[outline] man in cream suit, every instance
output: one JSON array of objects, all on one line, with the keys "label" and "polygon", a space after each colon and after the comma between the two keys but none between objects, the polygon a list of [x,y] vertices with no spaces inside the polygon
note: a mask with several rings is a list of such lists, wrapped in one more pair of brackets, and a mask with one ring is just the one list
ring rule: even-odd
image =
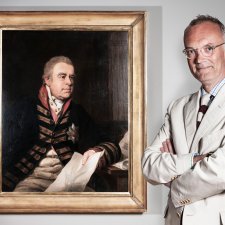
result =
[{"label": "man in cream suit", "polygon": [[164,184],[170,188],[168,203],[165,212],[165,225],[218,225],[225,224],[225,46],[225,29],[223,24],[217,19],[210,16],[200,15],[190,23],[184,32],[184,50],[190,70],[194,77],[201,82],[202,86],[198,92],[181,98],[171,103],[166,114],[164,123],[158,134],[152,144],[145,150],[142,161],[143,174],[151,184]]}]

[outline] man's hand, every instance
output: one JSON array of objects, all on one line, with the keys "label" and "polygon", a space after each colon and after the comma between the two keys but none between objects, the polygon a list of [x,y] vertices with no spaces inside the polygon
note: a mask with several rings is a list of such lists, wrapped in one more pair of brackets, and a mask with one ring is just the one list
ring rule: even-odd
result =
[{"label": "man's hand", "polygon": [[193,157],[193,164],[197,163],[197,162],[202,160],[208,155],[206,154],[202,155],[198,155]]},{"label": "man's hand", "polygon": [[[102,151],[96,148],[91,148],[93,149],[88,149],[83,155],[82,161],[82,165],[85,165],[89,158],[90,157],[97,152],[98,152]],[[99,169],[104,167],[106,166],[106,162],[104,158],[105,157],[102,157],[99,159],[98,166]]]},{"label": "man's hand", "polygon": [[[165,139],[167,140],[162,143],[162,148],[161,146],[160,150],[162,153],[167,152],[167,153],[176,154],[173,146],[172,140],[168,139]],[[163,184],[169,188],[171,187],[171,182],[170,182]]]},{"label": "man's hand", "polygon": [[97,152],[93,149],[88,149],[83,155],[82,161],[82,165],[85,165],[89,158],[90,157]]},{"label": "man's hand", "polygon": [[162,148],[161,146],[160,150],[162,153],[167,152],[167,153],[176,154],[174,148],[172,140],[168,139],[165,139],[167,140],[162,143]]}]

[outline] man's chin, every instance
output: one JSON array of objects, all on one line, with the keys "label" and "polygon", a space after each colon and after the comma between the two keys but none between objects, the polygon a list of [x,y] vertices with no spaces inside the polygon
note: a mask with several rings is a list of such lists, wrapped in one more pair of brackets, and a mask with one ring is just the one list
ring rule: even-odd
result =
[{"label": "man's chin", "polygon": [[200,70],[202,71],[198,71],[195,76],[195,78],[201,82],[205,80],[210,80],[210,78],[213,78],[213,73],[212,75],[211,71],[207,70]]},{"label": "man's chin", "polygon": [[196,74],[200,76],[208,76],[206,75],[214,72],[213,67],[210,66],[210,67],[201,68],[196,70]]},{"label": "man's chin", "polygon": [[60,100],[62,101],[65,101],[71,97],[71,94],[66,95],[60,96]]},{"label": "man's chin", "polygon": [[203,74],[196,76],[196,79],[200,82],[201,82],[203,86],[205,85],[208,86],[206,85],[211,85],[215,80],[215,76],[214,78],[213,74]]}]

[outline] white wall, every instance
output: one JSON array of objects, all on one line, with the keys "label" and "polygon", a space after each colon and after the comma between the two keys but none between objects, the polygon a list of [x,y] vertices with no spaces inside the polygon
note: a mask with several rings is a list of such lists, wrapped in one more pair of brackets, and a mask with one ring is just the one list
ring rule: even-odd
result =
[{"label": "white wall", "polygon": [[[218,17],[225,24],[225,14],[224,12],[225,4],[224,0],[219,0],[215,1],[209,0],[190,0],[186,1],[176,0],[114,0],[110,1],[104,0],[42,0],[0,0],[0,10],[64,10],[144,10],[149,12],[148,29],[148,71],[148,84],[147,102],[148,104],[148,142],[150,143],[156,133],[162,124],[163,116],[170,101],[198,89],[199,85],[192,77],[187,67],[185,58],[182,53],[183,46],[182,39],[183,31],[191,19],[200,14],[209,14]],[[0,215],[0,224],[3,225],[21,224],[26,225],[58,225],[65,224],[70,225],[74,224],[109,225],[121,224],[128,225],[163,225],[162,215],[167,196],[167,189],[159,186],[155,187],[148,185],[148,211],[142,215],[104,215],[52,215]]]}]

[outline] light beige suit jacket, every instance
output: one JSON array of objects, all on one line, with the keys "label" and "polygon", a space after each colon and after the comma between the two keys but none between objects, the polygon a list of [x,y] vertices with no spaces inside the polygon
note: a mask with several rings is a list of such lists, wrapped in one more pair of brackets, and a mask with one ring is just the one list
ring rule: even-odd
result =
[{"label": "light beige suit jacket", "polygon": [[[200,91],[191,95],[185,96],[170,104],[165,118],[165,122],[159,132],[151,146],[145,150],[142,161],[143,174],[150,183],[155,184],[161,184],[171,182],[171,187],[165,215],[166,225],[180,225],[181,211],[183,211],[183,225],[218,225],[225,224],[225,85],[223,85],[207,111],[199,127],[196,132],[197,111],[199,107]],[[176,153],[175,155],[168,153],[161,153],[160,148],[166,139],[172,139]],[[194,151],[203,154],[210,152],[214,152],[211,156],[204,159],[191,168],[192,158]]]}]

